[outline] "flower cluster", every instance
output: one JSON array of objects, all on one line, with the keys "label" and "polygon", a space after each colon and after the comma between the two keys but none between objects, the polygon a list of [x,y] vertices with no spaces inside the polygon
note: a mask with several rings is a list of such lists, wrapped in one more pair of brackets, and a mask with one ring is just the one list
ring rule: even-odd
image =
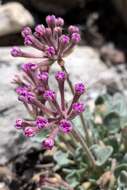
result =
[{"label": "flower cluster", "polygon": [[59,60],[63,59],[62,58],[70,53],[75,45],[79,43],[80,39],[80,36],[78,27],[74,26],[69,26],[68,28],[68,32],[66,35],[64,34],[63,33],[64,20],[63,19],[59,17],[57,18],[53,15],[49,16],[47,16],[46,19],[47,27],[46,27],[43,25],[37,25],[35,28],[35,32],[34,30],[33,34],[31,28],[27,27],[24,28],[21,33],[23,38],[24,38],[24,44],[27,46],[32,46],[32,47],[37,49],[38,51],[39,49],[38,54],[25,52],[18,47],[13,47],[11,51],[12,56],[17,57],[18,57],[39,58],[45,60],[48,66],[49,62],[51,65],[54,61]]},{"label": "flower cluster", "polygon": [[[35,65],[31,67],[30,63],[27,64],[22,66],[23,72],[24,70],[27,74],[27,79],[26,81],[21,79],[14,82],[16,82],[21,85],[16,88],[17,95],[18,93],[18,98],[27,108],[33,115],[35,119],[30,121],[19,119],[16,120],[16,122],[15,127],[18,129],[22,129],[25,136],[28,137],[32,137],[43,130],[49,130],[49,137],[45,139],[42,143],[43,147],[47,149],[51,149],[54,145],[54,140],[56,136],[59,132],[68,133],[72,131],[73,127],[73,125],[71,121],[72,120],[78,115],[83,112],[85,108],[83,103],[79,101],[80,96],[85,92],[85,87],[83,83],[79,83],[75,84],[74,89],[74,95],[71,104],[67,104],[66,99],[65,101],[64,86],[65,82],[67,78],[67,76],[65,72],[64,71],[60,71],[56,72],[55,77],[56,81],[57,80],[59,91],[60,96],[60,100],[58,101],[57,95],[55,91],[51,89],[50,89],[48,81],[49,75],[47,72],[40,72]],[[36,71],[33,72],[33,68],[35,69],[36,67]],[[25,69],[28,68],[30,69]]]},{"label": "flower cluster", "polygon": [[50,88],[49,81],[49,66],[51,62],[57,60],[57,62],[70,52],[75,45],[80,41],[80,37],[79,30],[76,26],[69,26],[67,35],[62,34],[62,28],[64,24],[64,20],[61,18],[56,18],[54,15],[46,17],[46,22],[48,26],[40,25],[36,26],[35,31],[33,34],[29,27],[24,28],[22,32],[22,37],[23,35],[25,45],[29,45],[39,50],[40,50],[40,55],[36,55],[33,53],[27,53],[22,51],[19,47],[15,47],[11,50],[11,54],[16,57],[21,56],[31,58],[43,58],[40,63],[27,62],[21,66],[23,73],[22,77],[16,75],[14,82],[19,86],[15,89],[18,95],[18,100],[22,102],[25,106],[34,119],[32,120],[17,119],[15,126],[17,129],[21,129],[26,137],[32,137],[39,133],[43,130],[48,130],[49,134],[47,138],[42,142],[42,146],[47,149],[51,149],[54,145],[55,138],[57,134],[61,132],[66,133],[70,133],[73,129],[73,125],[71,121],[77,116],[83,112],[85,108],[83,103],[79,100],[81,95],[85,92],[85,87],[83,83],[79,82],[73,86],[74,95],[70,104],[66,101],[65,96],[65,91],[64,89],[65,83],[68,79],[68,75],[66,71],[57,71],[55,75],[55,79],[57,82],[60,96],[58,97],[55,91]]}]

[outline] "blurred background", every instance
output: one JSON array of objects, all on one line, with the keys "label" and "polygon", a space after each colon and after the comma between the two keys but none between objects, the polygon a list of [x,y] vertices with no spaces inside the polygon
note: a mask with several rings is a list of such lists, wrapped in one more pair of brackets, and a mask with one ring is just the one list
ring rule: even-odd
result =
[{"label": "blurred background", "polygon": [[[22,58],[12,58],[10,55],[10,47],[17,45],[23,46],[23,40],[20,33],[22,28],[26,26],[29,26],[34,29],[35,25],[41,23],[45,23],[45,16],[51,14],[65,18],[65,30],[70,24],[78,26],[81,32],[82,40],[79,46],[76,48],[74,53],[68,57],[66,61],[68,70],[73,81],[83,80],[91,90],[92,96],[96,96],[96,94],[105,91],[112,94],[119,92],[126,97],[127,95],[127,14],[127,0],[50,0],[1,0],[0,3],[0,190],[36,190],[34,183],[26,183],[24,179],[28,180],[32,174],[32,170],[41,154],[39,145],[23,138],[14,128],[14,121],[19,117],[26,117],[26,111],[22,105],[22,104],[17,101],[17,97],[12,86],[11,81],[16,73],[20,72],[20,65],[26,61]],[[15,173],[20,176],[17,181],[13,177],[14,172]],[[55,71],[56,67],[52,69]]]}]

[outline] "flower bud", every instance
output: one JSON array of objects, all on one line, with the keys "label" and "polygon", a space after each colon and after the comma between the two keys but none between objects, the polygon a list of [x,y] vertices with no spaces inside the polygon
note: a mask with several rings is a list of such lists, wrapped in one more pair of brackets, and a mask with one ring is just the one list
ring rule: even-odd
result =
[{"label": "flower bud", "polygon": [[60,123],[59,128],[62,132],[67,133],[71,132],[73,127],[72,128],[72,123],[69,121],[65,119],[61,120]]},{"label": "flower bud", "polygon": [[59,82],[65,81],[67,77],[66,73],[63,71],[58,71],[55,75],[56,80]]},{"label": "flower bud", "polygon": [[56,99],[56,93],[52,90],[46,90],[43,95],[44,98],[49,101],[55,101]]},{"label": "flower bud", "polygon": [[11,51],[11,55],[15,57],[22,56],[22,52],[20,48],[16,46],[12,48]]},{"label": "flower bud", "polygon": [[24,135],[27,137],[31,137],[35,136],[36,132],[35,128],[31,127],[26,127],[24,130]]},{"label": "flower bud", "polygon": [[53,148],[54,144],[54,140],[52,138],[49,138],[45,139],[42,143],[42,147],[48,150],[51,150]]},{"label": "flower bud", "polygon": [[62,34],[62,28],[60,27],[55,27],[54,29],[54,33],[58,34],[58,36],[61,36]]},{"label": "flower bud", "polygon": [[64,45],[65,45],[69,44],[70,40],[70,38],[66,35],[62,35],[59,39],[61,44]]},{"label": "flower bud", "polygon": [[76,114],[80,114],[80,113],[84,112],[85,108],[84,104],[80,102],[77,102],[72,105],[72,109]]},{"label": "flower bud", "polygon": [[46,17],[46,22],[49,27],[54,27],[55,25],[56,17],[53,15],[50,16],[50,15]]},{"label": "flower bud", "polygon": [[21,34],[24,38],[28,35],[32,34],[32,31],[30,27],[24,27],[21,33]]},{"label": "flower bud", "polygon": [[34,39],[32,35],[27,35],[26,37],[25,35],[24,44],[27,45],[28,45],[28,46],[33,44]]},{"label": "flower bud", "polygon": [[55,50],[54,47],[51,46],[46,49],[46,54],[49,58],[53,58],[55,54]]},{"label": "flower bud", "polygon": [[75,89],[74,87],[75,91],[75,94],[82,95],[85,91],[85,87],[83,83],[79,83],[75,84]]},{"label": "flower bud", "polygon": [[22,129],[23,125],[23,120],[21,119],[17,119],[15,124],[15,128],[18,129]]},{"label": "flower bud", "polygon": [[37,37],[41,37],[44,36],[45,32],[45,28],[44,25],[37,25],[35,28],[35,34]]},{"label": "flower bud", "polygon": [[60,17],[59,17],[55,20],[56,26],[63,26],[64,24],[64,20]]},{"label": "flower bud", "polygon": [[47,127],[48,123],[48,120],[45,118],[41,116],[38,116],[36,120],[36,126],[39,128],[37,129],[41,129]]},{"label": "flower bud", "polygon": [[70,34],[77,33],[79,33],[79,28],[75,26],[71,25],[70,27],[69,25],[68,31]]},{"label": "flower bud", "polygon": [[35,71],[37,68],[37,64],[31,63],[26,63],[21,66],[21,67],[23,71],[27,72],[31,71]]},{"label": "flower bud", "polygon": [[37,74],[37,78],[42,81],[47,82],[48,80],[48,76],[49,78],[48,72],[40,72]]},{"label": "flower bud", "polygon": [[34,94],[32,92],[28,92],[27,89],[25,92],[25,90],[21,92],[18,98],[20,101],[27,103],[33,103],[34,102],[36,98]]},{"label": "flower bud", "polygon": [[80,42],[81,38],[79,33],[73,33],[71,37],[71,40],[74,44],[78,44]]}]

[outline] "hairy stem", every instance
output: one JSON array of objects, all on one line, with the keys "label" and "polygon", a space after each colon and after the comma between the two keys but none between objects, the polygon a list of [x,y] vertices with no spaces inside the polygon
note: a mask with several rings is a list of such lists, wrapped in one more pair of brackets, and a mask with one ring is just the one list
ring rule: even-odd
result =
[{"label": "hairy stem", "polygon": [[86,153],[90,162],[90,164],[94,169],[96,166],[95,160],[92,154],[89,149],[89,148],[83,139],[79,132],[78,133],[76,129],[73,129],[72,133],[75,138],[79,141],[82,146],[83,149]]}]

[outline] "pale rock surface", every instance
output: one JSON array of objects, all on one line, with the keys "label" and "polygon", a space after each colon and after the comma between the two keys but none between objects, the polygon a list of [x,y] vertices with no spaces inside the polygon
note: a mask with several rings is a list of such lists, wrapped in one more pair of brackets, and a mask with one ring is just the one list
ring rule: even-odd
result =
[{"label": "pale rock surface", "polygon": [[5,36],[3,35],[19,32],[23,27],[28,26],[33,26],[34,24],[34,20],[32,16],[28,10],[23,7],[20,3],[15,2],[11,2],[4,5],[0,5],[0,22],[1,20],[0,27],[0,36]]}]

